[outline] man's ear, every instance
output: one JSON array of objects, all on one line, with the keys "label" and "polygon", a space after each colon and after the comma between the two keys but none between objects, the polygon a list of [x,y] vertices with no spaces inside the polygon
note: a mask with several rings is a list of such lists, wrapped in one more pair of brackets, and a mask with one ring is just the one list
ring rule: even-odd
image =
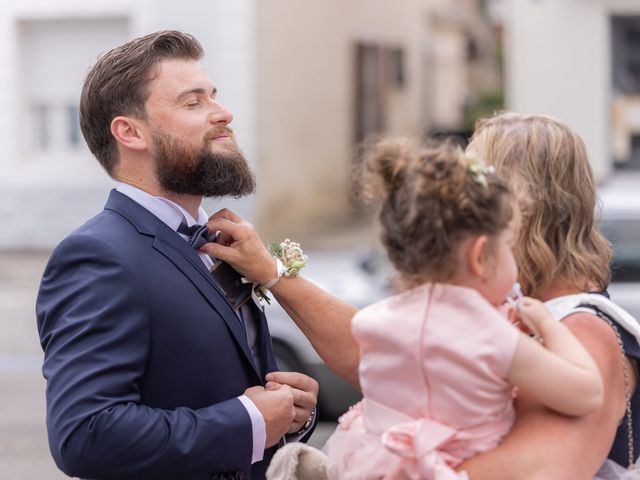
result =
[{"label": "man's ear", "polygon": [[487,275],[489,270],[489,266],[488,262],[489,258],[489,252],[488,237],[485,235],[480,235],[473,238],[469,244],[467,251],[467,263],[471,273],[481,279],[484,279]]},{"label": "man's ear", "polygon": [[139,120],[130,117],[122,116],[116,116],[111,123],[111,133],[119,144],[128,149],[138,151],[146,149],[148,147],[146,139],[143,133],[143,128]]}]

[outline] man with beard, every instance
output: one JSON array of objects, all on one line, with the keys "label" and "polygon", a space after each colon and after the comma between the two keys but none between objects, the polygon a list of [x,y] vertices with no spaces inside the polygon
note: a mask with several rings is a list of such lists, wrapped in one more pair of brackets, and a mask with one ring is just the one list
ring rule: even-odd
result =
[{"label": "man with beard", "polygon": [[277,446],[289,440],[307,439],[312,430],[318,386],[313,379],[296,372],[277,372],[265,317],[232,270],[199,250],[199,246],[208,240],[207,216],[199,206],[203,197],[241,196],[254,192],[254,178],[228,127],[233,115],[216,100],[216,89],[199,62],[203,48],[192,36],[174,31],[165,31],[138,38],[103,55],[89,73],[83,88],[80,105],[82,131],[89,148],[116,183],[103,211],[71,234],[54,251],[43,275],[36,306],[39,334],[45,354],[43,373],[47,380],[47,426],[51,452],[58,466],[68,475],[96,479],[157,479],[264,478],[266,467]]}]

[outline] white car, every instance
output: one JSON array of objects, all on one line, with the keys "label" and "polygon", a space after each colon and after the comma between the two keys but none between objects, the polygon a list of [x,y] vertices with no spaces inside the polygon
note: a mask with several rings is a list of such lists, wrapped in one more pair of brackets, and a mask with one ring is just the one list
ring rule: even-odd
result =
[{"label": "white car", "polygon": [[[331,371],[317,354],[307,339],[276,301],[272,300],[266,308],[266,313],[278,365],[282,371],[299,371],[316,379],[320,386],[318,405],[321,418],[328,420],[334,420],[360,399],[361,395]],[[382,256],[367,249],[341,250],[305,252],[309,258],[307,266],[301,271],[301,275],[323,289],[356,307],[363,307],[384,297],[387,291],[387,282],[385,272],[385,263],[380,261]]]},{"label": "white car", "polygon": [[602,206],[602,216],[600,223],[604,234],[612,244],[613,254],[612,270],[613,280],[609,288],[611,299],[633,315],[636,319],[640,319],[640,172],[620,172],[611,177],[599,188],[599,194]]}]

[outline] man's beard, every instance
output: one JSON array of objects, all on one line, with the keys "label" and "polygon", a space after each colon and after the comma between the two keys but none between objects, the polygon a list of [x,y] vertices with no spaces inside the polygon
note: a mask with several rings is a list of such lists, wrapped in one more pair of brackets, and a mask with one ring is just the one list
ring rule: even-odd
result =
[{"label": "man's beard", "polygon": [[[161,187],[166,191],[178,194],[194,195],[206,197],[216,197],[233,196],[237,198],[253,193],[255,189],[255,178],[244,156],[236,144],[231,130],[225,127],[209,133],[200,147],[190,146],[178,139],[169,135],[154,134],[155,162],[156,175]],[[211,140],[220,134],[227,134],[234,144],[226,144],[228,149],[221,151],[211,151]]]}]

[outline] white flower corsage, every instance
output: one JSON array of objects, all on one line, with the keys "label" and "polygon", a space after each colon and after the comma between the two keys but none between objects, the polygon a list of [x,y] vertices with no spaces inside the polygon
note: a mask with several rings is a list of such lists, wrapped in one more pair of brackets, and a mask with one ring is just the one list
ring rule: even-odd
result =
[{"label": "white flower corsage", "polygon": [[276,284],[282,276],[294,278],[298,275],[300,270],[305,267],[308,258],[303,252],[299,243],[287,239],[279,243],[275,242],[268,245],[268,249],[276,261],[276,277],[267,283],[262,285],[254,284],[253,292],[260,300],[264,300],[268,304],[270,304],[270,298],[267,291]]},{"label": "white flower corsage", "polygon": [[282,265],[282,273],[278,272],[278,278],[283,275],[286,277],[295,278],[301,269],[305,267],[308,257],[303,252],[299,243],[287,239],[283,242],[279,243],[274,242],[269,245],[268,248],[271,254],[276,258],[276,262],[280,261]]}]

